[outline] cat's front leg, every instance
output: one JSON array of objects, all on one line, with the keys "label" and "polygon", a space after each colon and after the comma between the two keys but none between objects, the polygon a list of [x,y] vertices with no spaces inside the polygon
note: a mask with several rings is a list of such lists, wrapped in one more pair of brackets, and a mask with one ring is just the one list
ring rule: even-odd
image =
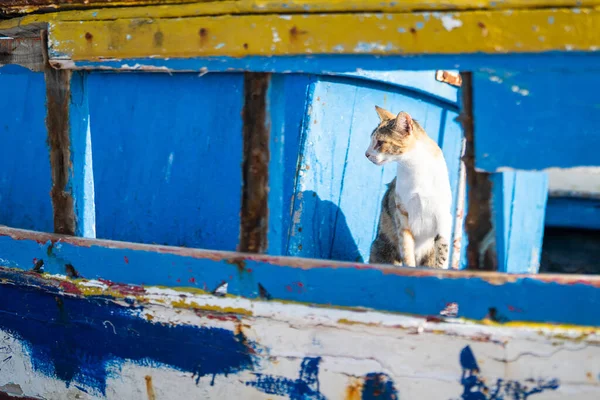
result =
[{"label": "cat's front leg", "polygon": [[415,242],[412,232],[409,228],[408,213],[403,208],[403,207],[397,204],[394,216],[394,221],[398,236],[398,251],[400,260],[403,266],[414,267],[416,266]]},{"label": "cat's front leg", "polygon": [[415,243],[414,237],[412,233],[409,229],[404,229],[400,232],[399,239],[399,243],[401,259],[404,266],[414,267],[416,266]]},{"label": "cat's front leg", "polygon": [[451,231],[452,221],[452,214],[445,214],[442,216],[437,218],[438,224],[438,232],[434,240],[435,262],[434,268],[438,268],[447,269],[449,262],[449,239]]},{"label": "cat's front leg", "polygon": [[435,247],[435,263],[434,267],[437,268],[448,269],[449,249],[449,242],[447,238],[438,234],[435,239],[434,245]]}]

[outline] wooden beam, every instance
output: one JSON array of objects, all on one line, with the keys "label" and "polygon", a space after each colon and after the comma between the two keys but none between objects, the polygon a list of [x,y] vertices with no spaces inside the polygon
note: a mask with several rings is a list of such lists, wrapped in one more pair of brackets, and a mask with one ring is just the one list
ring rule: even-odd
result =
[{"label": "wooden beam", "polygon": [[462,103],[462,111],[460,117],[466,141],[465,153],[463,160],[466,169],[468,209],[465,224],[468,242],[467,251],[467,268],[474,270],[496,271],[497,267],[495,236],[492,223],[492,212],[491,208],[492,188],[489,173],[483,173],[475,170],[475,136],[474,132],[472,72],[461,72],[462,82],[461,93]]},{"label": "wooden beam", "polygon": [[[560,275],[531,275],[393,267],[308,259],[194,249],[71,237],[0,227],[0,251],[4,265],[20,269],[32,269],[32,258],[44,259],[44,270],[49,274],[64,274],[64,264],[72,265],[82,278],[92,279],[100,275],[106,281],[118,283],[113,286],[131,290],[134,285],[171,287],[174,291],[192,287],[196,293],[209,293],[224,282],[228,284],[228,295],[256,298],[260,296],[259,284],[266,289],[273,300],[287,301],[330,306],[366,308],[425,316],[439,316],[451,301],[458,306],[458,317],[483,321],[494,310],[494,315],[519,326],[528,326],[522,321],[557,324],[600,325],[600,314],[593,305],[600,303],[600,276]],[[97,287],[81,285],[81,292],[97,295]],[[240,265],[245,266],[243,274],[239,272]],[[32,274],[22,274],[25,280]],[[561,299],[555,303],[548,299]]]},{"label": "wooden beam", "polygon": [[[595,34],[595,26],[600,26],[600,10],[541,9],[508,12],[492,11],[441,12],[434,15],[426,13],[353,14],[251,15],[209,17],[120,19],[101,21],[50,21],[50,59],[57,62],[97,61],[109,58],[121,59],[150,57],[160,58],[279,56],[328,54],[381,55],[428,55],[533,53],[557,51],[574,51],[593,52],[600,47],[600,36]],[[565,30],[565,25],[578,28]]]},{"label": "wooden beam", "polygon": [[91,160],[91,135],[89,131],[89,112],[85,84],[86,80],[85,73],[54,69],[47,66],[45,70],[47,110],[46,124],[48,132],[48,143],[50,150],[50,158],[52,181],[51,195],[54,215],[54,232],[60,234],[95,237],[95,222],[93,180]]},{"label": "wooden beam", "polygon": [[[365,12],[403,12],[485,10],[502,10],[535,9],[547,7],[592,7],[600,5],[600,0],[507,0],[503,1],[487,0],[432,0],[426,1],[420,0],[388,1],[356,0],[290,0],[286,1],[272,0],[221,0],[213,1],[191,0],[67,0],[4,0],[0,6],[0,14],[8,15],[13,14],[20,15],[54,10],[59,11],[51,15],[51,20],[62,19],[95,19],[138,18],[145,17],[158,18],[163,17],[167,18],[193,16],[248,14],[350,12],[358,13]],[[34,15],[25,17],[28,21],[39,16]]]},{"label": "wooden beam", "polygon": [[239,250],[243,252],[263,253],[267,247],[268,215],[268,192],[270,149],[270,119],[268,105],[268,94],[270,82],[270,74],[262,73],[246,73],[244,78],[243,139],[244,137],[243,172],[242,206],[241,215],[241,226]]}]

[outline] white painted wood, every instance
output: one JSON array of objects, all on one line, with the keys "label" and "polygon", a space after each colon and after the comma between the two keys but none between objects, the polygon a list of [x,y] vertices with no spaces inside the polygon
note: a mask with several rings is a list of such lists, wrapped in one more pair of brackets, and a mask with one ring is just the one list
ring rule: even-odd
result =
[{"label": "white painted wood", "polygon": [[551,196],[561,196],[570,195],[574,197],[591,197],[600,198],[600,167],[579,167],[575,168],[551,168],[546,170],[549,176],[549,192]]},{"label": "white painted wood", "polygon": [[[399,399],[486,399],[491,397],[463,397],[462,370],[459,360],[461,351],[469,345],[480,369],[479,375],[491,389],[499,379],[534,387],[535,381],[556,379],[559,385],[556,390],[547,390],[527,397],[535,400],[572,398],[580,400],[600,398],[600,333],[592,328],[554,327],[548,325],[511,327],[491,326],[449,318],[443,323],[403,315],[366,311],[356,311],[292,304],[193,294],[161,288],[147,288],[143,301],[147,304],[143,309],[130,311],[138,318],[151,319],[153,323],[186,324],[201,327],[218,327],[233,331],[241,327],[249,342],[256,343],[257,359],[255,370],[215,377],[213,387],[209,377],[202,377],[197,385],[192,375],[162,365],[140,365],[125,359],[113,365],[107,381],[106,398],[82,382],[76,382],[86,393],[72,384],[68,389],[64,382],[45,375],[32,368],[28,347],[9,332],[0,332],[1,360],[12,356],[0,366],[0,382],[11,382],[14,393],[47,399],[129,399],[133,400],[180,399],[283,399],[292,397],[264,393],[246,384],[256,379],[255,373],[298,379],[301,363],[305,357],[321,357],[318,376],[320,392],[325,399],[359,399],[365,376],[370,373],[385,373],[393,380]],[[246,315],[239,315],[239,320],[217,320],[200,311],[209,309],[213,316],[215,307],[222,309],[242,309]],[[81,287],[106,288],[102,282],[87,281]],[[149,375],[155,397],[149,395],[146,384]],[[505,395],[496,399],[525,399],[516,395]]]}]

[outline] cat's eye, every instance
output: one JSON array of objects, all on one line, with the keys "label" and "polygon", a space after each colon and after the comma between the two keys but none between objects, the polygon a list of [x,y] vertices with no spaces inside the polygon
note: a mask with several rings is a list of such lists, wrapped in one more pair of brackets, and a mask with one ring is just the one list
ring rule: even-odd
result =
[{"label": "cat's eye", "polygon": [[376,146],[374,147],[381,147],[384,143],[383,141],[379,140],[376,142]]}]

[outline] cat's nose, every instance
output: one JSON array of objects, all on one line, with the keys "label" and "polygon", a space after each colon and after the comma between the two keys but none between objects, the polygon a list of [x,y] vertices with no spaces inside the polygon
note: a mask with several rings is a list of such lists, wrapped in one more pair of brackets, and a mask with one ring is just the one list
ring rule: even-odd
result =
[{"label": "cat's nose", "polygon": [[365,152],[365,155],[368,159],[369,157],[369,153],[367,152],[369,151]]}]

